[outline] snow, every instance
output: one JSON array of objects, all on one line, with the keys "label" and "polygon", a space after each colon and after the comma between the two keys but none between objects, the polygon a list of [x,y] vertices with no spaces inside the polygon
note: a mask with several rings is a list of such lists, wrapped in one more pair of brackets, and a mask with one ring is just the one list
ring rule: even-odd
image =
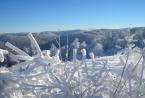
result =
[{"label": "snow", "polygon": [[144,98],[145,89],[144,64],[144,50],[127,48],[123,54],[117,54],[113,56],[107,56],[95,58],[93,53],[90,54],[91,59],[86,59],[86,51],[83,47],[82,52],[83,59],[79,61],[76,57],[77,51],[77,46],[73,50],[73,61],[62,62],[59,58],[60,49],[58,49],[55,56],[51,57],[49,50],[41,51],[39,46],[32,34],[31,33],[28,35],[31,42],[36,49],[37,55],[29,56],[28,54],[11,44],[6,44],[8,47],[16,51],[18,53],[13,57],[18,60],[24,60],[24,62],[21,62],[9,68],[5,67],[0,67],[0,98],[8,97],[9,98],[124,98]]},{"label": "snow", "polygon": [[5,56],[3,55],[8,54],[8,51],[6,50],[0,49],[0,61],[1,63],[4,62]]}]

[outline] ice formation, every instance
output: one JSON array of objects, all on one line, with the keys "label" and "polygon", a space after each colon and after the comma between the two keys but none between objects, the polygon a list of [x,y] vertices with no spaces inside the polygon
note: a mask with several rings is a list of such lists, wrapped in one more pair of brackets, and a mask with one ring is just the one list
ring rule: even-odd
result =
[{"label": "ice formation", "polygon": [[77,56],[78,43],[76,39],[75,43],[76,45],[73,50],[73,61],[62,62],[59,58],[60,51],[58,48],[54,56],[50,56],[50,51],[48,50],[41,51],[40,47],[31,33],[29,33],[28,36],[31,42],[36,50],[36,55],[31,56],[27,54],[27,53],[8,42],[7,41],[6,46],[18,53],[12,57],[18,60],[24,60],[10,68],[2,67],[0,69],[0,98],[144,98],[145,92],[145,87],[144,82],[145,84],[144,70],[145,56],[144,50],[140,49],[132,49],[128,47],[123,54],[119,54],[112,56],[107,56],[95,58],[93,53],[90,54],[91,59],[86,59],[86,51],[83,47],[81,51],[82,53],[82,60],[77,60],[76,56]]},{"label": "ice formation", "polygon": [[4,62],[5,56],[4,55],[8,54],[8,51],[1,49],[0,50],[0,61],[1,63]]}]

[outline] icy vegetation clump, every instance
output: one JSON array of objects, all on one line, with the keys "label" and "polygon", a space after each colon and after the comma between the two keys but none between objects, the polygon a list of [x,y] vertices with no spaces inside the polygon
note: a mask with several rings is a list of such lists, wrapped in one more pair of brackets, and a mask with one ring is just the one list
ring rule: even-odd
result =
[{"label": "icy vegetation clump", "polygon": [[[11,67],[7,68],[8,67],[0,67],[0,98],[145,98],[145,78],[144,74],[145,54],[145,49],[135,48],[132,42],[133,40],[133,36],[129,36],[125,39],[128,43],[126,48],[122,52],[117,54],[113,56],[107,56],[95,58],[93,51],[89,54],[92,59],[86,59],[86,46],[85,42],[80,44],[78,39],[75,40],[73,44],[74,45],[73,52],[73,61],[69,61],[63,62],[60,59],[60,49],[55,48],[55,52],[54,55],[51,55],[51,51],[47,50],[41,51],[40,47],[31,33],[29,33],[28,36],[30,40],[33,47],[36,51],[35,55],[30,56],[24,51],[20,49],[8,42],[7,41],[6,46],[15,52],[15,54],[11,54],[13,58],[19,62]],[[76,56],[77,56],[78,49],[81,45],[82,60],[78,60]],[[3,55],[4,53],[0,51],[0,59],[2,63],[4,57]],[[102,49],[102,46],[98,44],[98,49]],[[52,52],[54,48],[53,45]]]},{"label": "icy vegetation clump", "polygon": [[8,51],[1,49],[0,50],[0,60],[1,64],[3,61],[4,63],[5,55],[8,54]]}]

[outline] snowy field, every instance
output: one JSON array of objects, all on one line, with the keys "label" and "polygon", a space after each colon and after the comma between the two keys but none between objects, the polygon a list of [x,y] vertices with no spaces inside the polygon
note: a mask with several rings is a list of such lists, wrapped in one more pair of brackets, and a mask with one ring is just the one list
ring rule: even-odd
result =
[{"label": "snowy field", "polygon": [[[45,51],[41,51],[39,46],[34,38],[32,34],[28,34],[28,38],[29,37],[32,44],[37,50],[37,54],[33,56],[29,56],[28,54],[11,44],[7,42],[6,46],[18,53],[12,57],[18,60],[24,60],[21,62],[8,68],[6,67],[0,67],[0,98],[145,98],[145,81],[144,72],[145,54],[143,49],[136,48],[132,49],[132,45],[130,45],[122,52],[124,53],[119,53],[113,56],[95,57],[91,52],[90,55],[91,59],[86,59],[86,53],[85,49],[82,49],[82,60],[77,60],[76,56],[77,52],[76,48],[73,49],[73,60],[71,61],[64,62],[59,59],[59,48],[57,51],[55,56],[51,57],[49,51],[50,50]],[[3,60],[2,55],[1,58]]]}]

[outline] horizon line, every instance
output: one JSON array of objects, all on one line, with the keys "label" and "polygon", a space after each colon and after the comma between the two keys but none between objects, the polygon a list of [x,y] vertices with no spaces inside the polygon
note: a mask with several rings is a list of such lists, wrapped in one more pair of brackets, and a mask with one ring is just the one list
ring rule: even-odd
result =
[{"label": "horizon line", "polygon": [[35,31],[30,32],[32,31],[27,31],[13,32],[0,32],[0,34],[9,33],[35,33],[48,32],[60,32],[67,31],[80,30],[86,30],[87,31],[96,30],[107,29],[105,30],[110,29],[115,30],[120,29],[124,29],[131,28],[129,29],[136,28],[140,28],[145,27],[145,26],[131,26],[133,27],[129,26],[127,27],[123,27],[113,28],[109,27],[95,28],[83,28],[69,29],[63,29],[49,30]]}]

